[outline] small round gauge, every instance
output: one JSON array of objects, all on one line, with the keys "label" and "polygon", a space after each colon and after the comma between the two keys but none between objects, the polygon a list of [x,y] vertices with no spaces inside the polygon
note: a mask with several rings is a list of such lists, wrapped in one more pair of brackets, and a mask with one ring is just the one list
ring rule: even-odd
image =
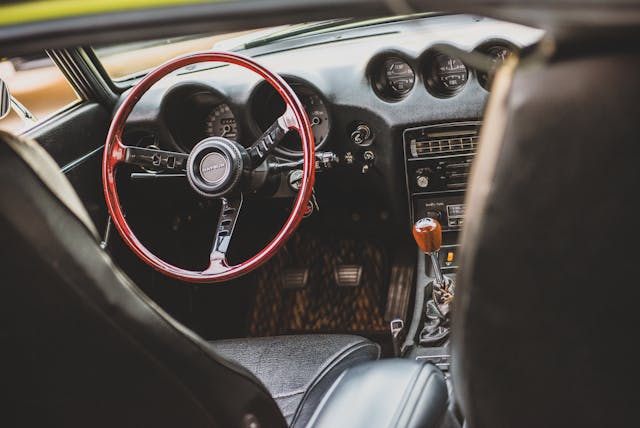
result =
[{"label": "small round gauge", "polygon": [[426,81],[427,87],[437,95],[444,96],[450,96],[461,90],[468,81],[469,71],[463,62],[458,58],[452,57],[448,55],[440,53],[435,53],[428,58],[426,72]]},{"label": "small round gauge", "polygon": [[300,98],[309,118],[312,128],[316,146],[323,144],[326,139],[330,129],[329,117],[328,112],[321,98],[316,94],[310,93],[308,94],[301,94]]},{"label": "small round gauge", "polygon": [[398,57],[388,57],[378,66],[378,70],[374,79],[375,88],[382,97],[398,100],[406,96],[411,90],[415,83],[415,72],[406,61]]},{"label": "small round gauge", "polygon": [[415,82],[415,73],[408,63],[399,58],[390,58],[384,61],[384,76],[389,89],[397,96],[400,97],[405,95],[412,89]]},{"label": "small round gauge", "polygon": [[[322,99],[317,94],[307,87],[301,86],[294,86],[294,90],[302,103],[309,118],[311,125],[316,147],[318,147],[324,143],[330,131],[330,121],[327,109]],[[301,143],[299,135],[295,132],[289,132],[282,141],[279,146],[282,151],[288,154],[292,152],[298,154],[301,150]]]},{"label": "small round gauge", "polygon": [[510,56],[514,54],[514,48],[503,44],[501,45],[492,45],[478,50],[490,57],[492,64],[491,69],[487,72],[478,72],[478,80],[482,87],[489,90],[492,84],[494,76],[496,71]]},{"label": "small round gauge", "polygon": [[205,136],[214,136],[223,137],[235,141],[237,138],[237,126],[235,117],[228,104],[222,103],[215,106],[208,114],[205,121]]}]

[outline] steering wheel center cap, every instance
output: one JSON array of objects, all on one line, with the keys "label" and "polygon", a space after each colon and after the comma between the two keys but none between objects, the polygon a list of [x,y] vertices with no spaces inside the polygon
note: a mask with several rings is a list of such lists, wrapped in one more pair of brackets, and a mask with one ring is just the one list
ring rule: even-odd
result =
[{"label": "steering wheel center cap", "polygon": [[241,178],[247,156],[246,151],[242,146],[230,140],[220,137],[211,137],[203,140],[195,146],[189,156],[187,164],[187,177],[193,189],[200,194],[207,197],[221,197],[233,191],[239,183]]},{"label": "steering wheel center cap", "polygon": [[223,181],[230,172],[230,162],[226,156],[218,152],[212,152],[205,155],[201,160],[199,168],[201,177],[207,182],[211,184],[217,184]]}]

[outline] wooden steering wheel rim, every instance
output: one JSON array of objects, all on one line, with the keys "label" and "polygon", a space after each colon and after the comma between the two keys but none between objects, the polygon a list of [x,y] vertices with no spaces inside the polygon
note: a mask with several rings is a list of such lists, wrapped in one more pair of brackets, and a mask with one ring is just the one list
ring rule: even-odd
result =
[{"label": "wooden steering wheel rim", "polygon": [[[107,208],[114,224],[120,235],[133,252],[146,263],[161,273],[183,281],[199,283],[216,283],[239,277],[257,268],[271,258],[284,244],[297,228],[303,217],[313,189],[315,173],[315,145],[311,125],[304,107],[294,92],[284,79],[251,59],[237,54],[225,52],[205,52],[188,55],[169,61],[148,74],[129,92],[116,112],[112,121],[105,144],[102,166],[102,179]],[[126,120],[136,104],[147,91],[163,77],[180,68],[199,62],[221,62],[240,66],[256,73],[273,86],[283,99],[294,120],[292,127],[300,134],[303,151],[303,177],[292,210],[280,231],[263,249],[251,258],[237,265],[230,266],[225,263],[211,264],[205,271],[191,271],[177,267],[157,257],[139,241],[126,220],[119,201],[115,177],[116,165],[124,161],[124,146],[122,142],[122,135]]]}]

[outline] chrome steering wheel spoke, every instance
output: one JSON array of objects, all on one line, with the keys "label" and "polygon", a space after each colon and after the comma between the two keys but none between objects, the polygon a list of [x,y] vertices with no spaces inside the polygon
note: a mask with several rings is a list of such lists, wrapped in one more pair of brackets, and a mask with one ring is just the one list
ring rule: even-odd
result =
[{"label": "chrome steering wheel spoke", "polygon": [[147,171],[160,172],[180,172],[184,173],[186,171],[187,161],[189,155],[185,153],[168,151],[157,149],[132,146],[123,146],[124,155],[123,159],[123,163],[139,166]]},{"label": "chrome steering wheel spoke", "polygon": [[243,201],[243,195],[241,194],[231,197],[225,197],[221,198],[222,203],[222,207],[213,243],[212,250],[210,254],[210,266],[205,272],[209,273],[222,271],[228,268],[226,256],[231,241],[235,226]]},{"label": "chrome steering wheel spoke", "polygon": [[295,117],[291,109],[288,106],[285,113],[276,120],[258,139],[258,140],[247,149],[251,162],[252,169],[258,167],[266,159],[268,155],[272,153],[278,144],[286,135],[290,130],[296,128],[296,122]]}]

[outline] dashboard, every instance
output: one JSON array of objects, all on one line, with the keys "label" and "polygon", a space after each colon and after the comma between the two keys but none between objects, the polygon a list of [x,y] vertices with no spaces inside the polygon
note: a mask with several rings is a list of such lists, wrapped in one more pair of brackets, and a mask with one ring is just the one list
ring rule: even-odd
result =
[{"label": "dashboard", "polygon": [[[477,146],[483,113],[490,90],[493,72],[505,59],[538,42],[545,35],[541,30],[472,15],[437,15],[406,21],[391,22],[319,34],[303,35],[238,52],[252,57],[283,76],[300,98],[309,116],[318,150],[332,153],[340,161],[334,171],[320,173],[316,185],[324,189],[325,199],[335,205],[361,204],[406,231],[416,215],[438,214],[452,233],[462,225],[463,211],[461,204],[466,186],[466,178]],[[202,139],[211,136],[226,137],[248,147],[284,112],[284,103],[272,87],[250,72],[226,64],[204,63],[184,68],[165,78],[143,96],[129,118],[124,138],[126,144],[149,145],[187,152]],[[487,71],[475,70],[459,58],[438,48],[442,44],[460,51],[481,53],[494,65]],[[300,138],[290,132],[275,153],[277,158],[290,161],[300,158]],[[288,177],[283,176],[275,196],[292,196],[286,190]]]}]

